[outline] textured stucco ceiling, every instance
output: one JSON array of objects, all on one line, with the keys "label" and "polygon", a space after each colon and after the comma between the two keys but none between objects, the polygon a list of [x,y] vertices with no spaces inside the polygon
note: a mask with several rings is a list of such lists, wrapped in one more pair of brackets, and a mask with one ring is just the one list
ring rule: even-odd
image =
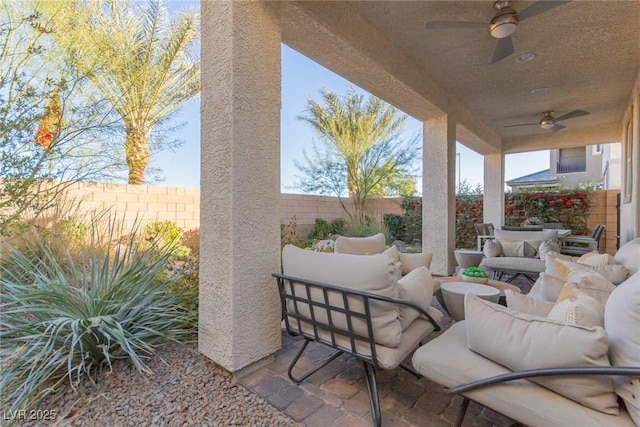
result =
[{"label": "textured stucco ceiling", "polygon": [[[552,136],[549,131],[536,126],[504,128],[506,124],[537,123],[545,110],[554,110],[557,117],[573,110],[587,110],[590,115],[561,122],[567,128],[553,135],[556,141],[564,133],[562,145],[573,145],[589,143],[578,139],[601,132],[597,139],[619,140],[622,128],[623,115],[630,102],[632,90],[640,72],[640,1],[573,1],[520,23],[513,37],[515,53],[492,66],[490,61],[496,40],[489,35],[488,23],[495,12],[492,1],[367,1],[346,3],[342,6],[363,18],[392,44],[428,78],[433,81],[468,109],[475,117],[510,144],[508,151],[517,151],[518,141],[535,141]],[[425,25],[428,21],[453,21],[457,20],[487,22],[487,28],[426,30]],[[523,53],[534,53],[537,58],[527,63],[516,63],[514,58]],[[534,3],[527,1],[516,1],[512,6],[519,11]],[[549,88],[545,93],[533,94],[532,89]]]}]

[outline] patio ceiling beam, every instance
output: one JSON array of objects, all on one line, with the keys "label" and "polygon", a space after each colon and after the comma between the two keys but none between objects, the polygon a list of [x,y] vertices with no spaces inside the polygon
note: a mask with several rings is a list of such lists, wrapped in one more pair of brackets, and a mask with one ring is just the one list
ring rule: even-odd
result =
[{"label": "patio ceiling beam", "polygon": [[620,142],[622,137],[622,128],[619,122],[614,122],[607,125],[596,126],[589,128],[572,129],[568,126],[567,128],[555,133],[547,132],[539,134],[519,137],[507,138],[503,138],[503,150],[505,154],[515,153],[539,150],[579,147],[588,145],[612,143]]}]

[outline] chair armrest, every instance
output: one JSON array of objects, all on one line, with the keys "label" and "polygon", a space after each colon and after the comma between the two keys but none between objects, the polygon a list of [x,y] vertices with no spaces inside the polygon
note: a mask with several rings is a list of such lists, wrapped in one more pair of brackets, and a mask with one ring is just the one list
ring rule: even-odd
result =
[{"label": "chair armrest", "polygon": [[640,367],[605,367],[592,366],[588,367],[578,367],[548,368],[517,371],[495,376],[443,390],[447,394],[459,394],[471,391],[492,385],[514,380],[547,376],[595,375],[611,375],[616,376],[621,375],[625,376],[640,377]]}]

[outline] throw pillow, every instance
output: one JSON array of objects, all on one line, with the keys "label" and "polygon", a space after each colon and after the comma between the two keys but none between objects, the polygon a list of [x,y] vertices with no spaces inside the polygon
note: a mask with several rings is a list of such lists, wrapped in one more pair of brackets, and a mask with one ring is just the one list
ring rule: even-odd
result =
[{"label": "throw pillow", "polygon": [[[609,340],[609,355],[612,366],[640,366],[640,333],[638,333],[638,325],[640,325],[640,273],[636,273],[616,288],[607,301],[605,313],[605,327],[607,331]],[[636,425],[640,426],[640,379],[622,376],[615,378],[615,391],[625,402],[628,411]]]},{"label": "throw pillow", "polygon": [[[469,349],[514,371],[557,367],[582,366],[609,366],[607,332],[599,327],[585,327],[563,324],[539,317],[518,313],[505,307],[484,300],[468,293],[465,297],[465,324]],[[617,415],[619,412],[612,378],[596,376],[572,376],[570,377],[538,377],[531,380],[583,405],[608,414]]]},{"label": "throw pillow", "polygon": [[510,290],[505,290],[505,294],[507,305],[507,307],[517,312],[541,317],[546,317],[553,308],[554,308],[555,304],[551,302],[545,301],[535,298]]},{"label": "throw pillow", "polygon": [[542,288],[541,293],[543,298],[547,301],[555,303],[559,296],[565,283],[565,281],[559,279],[553,276],[549,275],[545,273],[540,273],[539,278]]},{"label": "throw pillow", "polygon": [[400,262],[399,253],[399,252],[396,246],[394,245],[392,245],[392,246],[385,250],[383,253],[390,255],[396,263]]},{"label": "throw pillow", "polygon": [[501,256],[502,252],[502,247],[500,243],[496,238],[492,240],[487,240],[484,245],[483,250],[484,256],[488,258]]},{"label": "throw pillow", "polygon": [[[285,245],[282,254],[283,273],[289,276],[377,294],[390,297],[398,297],[398,285],[395,278],[396,266],[391,256],[387,254],[379,254],[368,256],[316,252],[302,249],[291,245]],[[400,344],[402,331],[398,316],[398,304],[376,301],[370,305],[371,320],[375,334],[375,342],[388,347],[396,347]],[[286,306],[289,312],[297,312],[302,316],[311,318],[311,305],[291,302]],[[351,316],[352,329],[365,336],[369,333],[366,320]],[[348,298],[349,309],[361,313],[365,313],[364,303],[361,298],[353,296]],[[346,316],[333,310],[332,321],[335,326],[347,330],[348,325]],[[338,307],[344,307],[343,294],[329,291],[328,298],[331,305]],[[313,307],[316,321],[328,324],[327,312],[323,307]],[[289,292],[306,297],[307,291],[305,286],[293,282],[293,286],[289,285]],[[311,290],[312,301],[325,302],[325,296],[321,289],[315,288]]]},{"label": "throw pillow", "polygon": [[610,264],[615,261],[612,256],[608,254],[601,254],[597,252],[594,251],[583,254],[576,262],[583,264],[596,267]]},{"label": "throw pillow", "polygon": [[540,259],[546,260],[547,256],[548,253],[553,252],[559,253],[560,249],[559,245],[555,242],[554,242],[550,240],[548,241],[543,241],[540,245],[538,249],[538,254]]},{"label": "throw pillow", "polygon": [[424,267],[429,268],[430,266],[433,254],[429,252],[424,252],[420,253],[399,253],[399,258],[402,265],[402,274],[405,275],[417,268]]},{"label": "throw pillow", "polygon": [[334,249],[335,253],[362,255],[380,254],[386,249],[386,240],[383,233],[379,233],[369,237],[360,238],[356,237],[349,237],[339,236],[336,240]]},{"label": "throw pillow", "polygon": [[548,319],[567,324],[589,327],[597,326],[604,327],[604,306],[598,301],[585,292],[577,288],[574,283],[568,282],[564,287],[559,297],[557,302],[547,316]]},{"label": "throw pillow", "polygon": [[524,241],[500,241],[500,245],[502,246],[502,253],[507,257],[524,257]]},{"label": "throw pillow", "polygon": [[600,302],[604,308],[604,306],[611,293],[616,287],[609,281],[595,272],[585,269],[575,269],[568,274],[567,281],[575,283],[575,286]]},{"label": "throw pillow", "polygon": [[[413,270],[398,281],[399,298],[407,301],[420,307],[425,310],[431,304],[434,286],[432,277],[429,271],[426,267],[421,267]],[[411,307],[399,304],[399,319],[403,332],[421,313]]]},{"label": "throw pillow", "polygon": [[623,282],[627,278],[629,274],[629,270],[623,265],[619,264],[606,264],[608,265],[596,266],[591,266],[587,265],[588,268],[594,271],[613,283],[619,283]]},{"label": "throw pillow", "polygon": [[538,251],[542,241],[537,240],[529,241],[525,240],[524,243],[524,256],[526,257],[537,258],[538,256]]}]

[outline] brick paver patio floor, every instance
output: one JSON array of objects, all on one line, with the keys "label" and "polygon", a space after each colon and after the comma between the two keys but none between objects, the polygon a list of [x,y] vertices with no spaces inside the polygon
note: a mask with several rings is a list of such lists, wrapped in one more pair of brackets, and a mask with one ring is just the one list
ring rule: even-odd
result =
[{"label": "brick paver patio floor", "polygon": [[[369,401],[364,372],[360,362],[351,356],[343,355],[304,381],[298,386],[289,379],[287,373],[288,366],[302,344],[302,340],[283,333],[282,347],[276,354],[273,362],[241,378],[240,383],[266,400],[304,426],[314,427],[351,426],[371,426],[371,421]],[[376,372],[384,427],[451,427],[462,399],[444,394],[441,386],[426,379],[417,379],[401,368],[393,370],[383,370]],[[468,427],[505,427],[513,425],[515,421],[472,402],[462,425]],[[297,364],[294,375],[313,367],[332,354],[333,350],[321,344],[311,343]],[[442,325],[444,331],[453,321],[446,313]],[[527,283],[516,283],[527,293],[529,288]],[[432,340],[439,333],[434,333],[427,338]]]}]

